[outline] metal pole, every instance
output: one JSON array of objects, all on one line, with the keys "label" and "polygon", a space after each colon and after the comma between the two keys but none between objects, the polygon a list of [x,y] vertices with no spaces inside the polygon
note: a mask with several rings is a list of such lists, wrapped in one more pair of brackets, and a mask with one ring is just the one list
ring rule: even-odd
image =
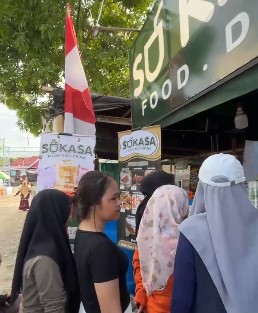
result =
[{"label": "metal pole", "polygon": [[2,155],[3,161],[2,159],[3,164],[2,167],[4,172],[5,166],[5,138],[3,138],[2,141],[2,146],[3,152],[2,150]]},{"label": "metal pole", "polygon": [[110,32],[140,32],[140,29],[132,28],[117,27],[105,26],[96,25],[92,28],[95,30],[105,31]]},{"label": "metal pole", "polygon": [[102,0],[102,2],[100,7],[99,14],[97,20],[96,25],[99,25],[99,23],[103,9],[104,4],[104,0]]},{"label": "metal pole", "polygon": [[8,176],[9,174],[8,186],[11,187],[11,177],[10,162],[10,149],[8,146]]}]

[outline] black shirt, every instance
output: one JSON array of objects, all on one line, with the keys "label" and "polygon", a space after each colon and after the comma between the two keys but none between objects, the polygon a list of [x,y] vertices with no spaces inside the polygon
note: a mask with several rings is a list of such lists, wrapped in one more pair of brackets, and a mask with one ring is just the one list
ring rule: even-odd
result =
[{"label": "black shirt", "polygon": [[101,313],[95,289],[94,283],[100,283],[110,281],[119,278],[120,298],[122,311],[124,312],[127,308],[130,302],[130,297],[126,283],[126,275],[129,263],[126,256],[104,233],[98,232],[83,231],[78,229],[75,240],[75,259],[79,280],[81,298],[86,312],[89,313]]}]

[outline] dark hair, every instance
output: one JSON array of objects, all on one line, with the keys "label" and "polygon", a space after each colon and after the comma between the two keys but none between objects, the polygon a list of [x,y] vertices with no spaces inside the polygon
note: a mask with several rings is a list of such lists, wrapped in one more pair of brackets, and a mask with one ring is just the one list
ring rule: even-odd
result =
[{"label": "dark hair", "polygon": [[164,185],[174,185],[175,179],[174,175],[172,174],[167,173],[162,170],[158,171],[156,171],[148,175],[143,178],[140,184],[140,190],[143,194],[145,197],[144,199],[139,205],[136,212],[136,232],[135,230],[136,236],[137,236],[141,220],[145,209],[150,198],[156,189]]},{"label": "dark hair", "polygon": [[110,175],[97,171],[90,171],[83,175],[81,178],[76,191],[73,198],[73,215],[75,219],[80,220],[84,219],[89,217],[91,206],[97,205],[101,203],[102,198],[106,191],[109,185],[111,179],[114,179]]}]

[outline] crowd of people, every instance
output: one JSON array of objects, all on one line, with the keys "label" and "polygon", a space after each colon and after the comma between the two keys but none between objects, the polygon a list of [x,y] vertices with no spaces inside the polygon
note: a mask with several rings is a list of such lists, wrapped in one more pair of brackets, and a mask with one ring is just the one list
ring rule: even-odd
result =
[{"label": "crowd of people", "polygon": [[[199,170],[199,181],[190,214],[188,208],[188,197],[184,190],[174,185],[174,176],[159,170],[145,177],[141,183],[141,190],[145,197],[137,211],[137,248],[133,256],[134,276],[136,285],[135,298],[138,313],[241,313],[257,312],[258,304],[258,257],[258,211],[249,201],[242,164],[233,156],[226,154],[216,154],[206,159]],[[78,313],[81,301],[86,313],[114,313],[131,312],[130,297],[126,284],[126,276],[129,264],[126,256],[104,233],[105,223],[119,218],[121,204],[118,185],[111,176],[97,171],[87,172],[82,178],[72,200],[68,195],[56,190],[43,190],[34,197],[27,215],[19,245],[14,273],[11,293],[4,299],[3,310],[8,309],[22,295],[20,313]],[[76,236],[74,256],[71,251],[66,229],[72,206],[73,215],[80,221]]]}]

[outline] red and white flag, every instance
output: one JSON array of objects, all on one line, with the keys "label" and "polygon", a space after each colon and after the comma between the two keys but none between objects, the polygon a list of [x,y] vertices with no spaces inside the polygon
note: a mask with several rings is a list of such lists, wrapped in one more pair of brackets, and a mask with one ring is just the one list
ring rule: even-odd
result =
[{"label": "red and white flag", "polygon": [[66,49],[65,68],[65,111],[64,132],[67,133],[83,135],[95,135],[95,122],[96,120],[88,84],[84,71],[79,52],[76,35],[71,15],[68,7],[67,11],[66,22],[65,51]]}]

